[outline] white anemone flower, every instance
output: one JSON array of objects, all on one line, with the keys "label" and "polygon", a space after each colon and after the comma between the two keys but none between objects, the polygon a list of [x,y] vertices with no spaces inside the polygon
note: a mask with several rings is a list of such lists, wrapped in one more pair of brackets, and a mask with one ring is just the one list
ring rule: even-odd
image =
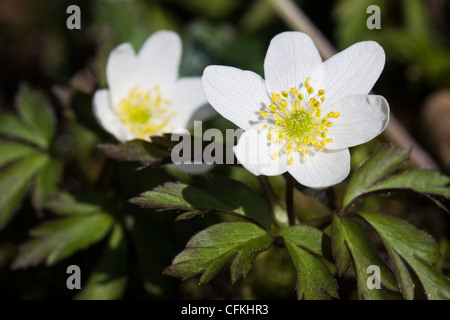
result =
[{"label": "white anemone flower", "polygon": [[182,50],[181,40],[177,33],[165,30],[154,33],[146,41],[137,55],[130,43],[124,43],[112,50],[107,61],[106,74],[109,89],[103,89],[96,91],[93,101],[95,115],[101,125],[119,141],[124,142],[135,139],[150,140],[150,136],[165,133],[170,133],[177,129],[187,128],[193,124],[193,120],[202,120],[211,116],[202,89],[200,77],[191,77],[179,78],[178,72]]},{"label": "white anemone flower", "polygon": [[269,46],[264,63],[265,80],[255,73],[225,66],[210,66],[205,69],[202,79],[203,89],[209,103],[224,117],[245,130],[234,149],[238,161],[249,171],[256,175],[272,176],[288,172],[301,184],[314,188],[322,188],[337,184],[348,176],[350,169],[350,154],[348,148],[367,142],[381,133],[385,128],[389,119],[389,105],[382,96],[368,94],[379,77],[385,62],[385,54],[380,45],[372,41],[365,41],[357,43],[323,62],[318,51],[310,37],[300,32],[284,32],[274,37]]}]

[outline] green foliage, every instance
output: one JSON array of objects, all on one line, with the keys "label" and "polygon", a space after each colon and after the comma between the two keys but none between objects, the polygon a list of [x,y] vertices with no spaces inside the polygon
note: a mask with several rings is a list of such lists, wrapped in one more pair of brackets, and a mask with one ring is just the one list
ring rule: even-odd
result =
[{"label": "green foliage", "polygon": [[443,175],[436,171],[432,170],[418,170],[402,172],[396,175],[392,175],[394,171],[406,162],[409,156],[409,150],[402,150],[391,145],[382,147],[371,157],[360,166],[354,173],[348,184],[343,200],[343,206],[344,210],[351,204],[357,200],[373,193],[386,193],[393,190],[404,190],[416,192],[425,196],[431,199],[445,210],[448,210],[438,200],[435,196],[450,198],[450,188],[447,186],[450,181],[448,177]]},{"label": "green foliage", "polygon": [[305,225],[298,225],[283,230],[279,234],[283,239],[297,271],[297,295],[299,299],[316,300],[320,300],[332,298],[338,298],[338,290],[336,281],[328,268],[319,257],[330,256],[330,238],[319,230]]},{"label": "green foliage", "polygon": [[30,234],[34,239],[28,241],[21,246],[19,254],[14,261],[13,268],[25,268],[29,266],[34,266],[45,260],[46,265],[50,266],[80,250],[81,250],[97,242],[107,234],[113,223],[113,219],[108,213],[101,212],[91,214],[75,215],[47,222],[31,230]]},{"label": "green foliage", "polygon": [[392,145],[385,145],[378,152],[361,164],[359,168],[354,172],[351,179],[348,184],[343,200],[343,208],[347,207],[354,200],[369,192],[366,190],[371,188],[391,174],[408,160],[410,150],[407,149],[401,150]]},{"label": "green foliage", "polygon": [[198,188],[187,184],[168,182],[163,185],[129,200],[130,202],[145,208],[156,208],[161,211],[174,210],[185,212],[178,216],[177,220],[185,220],[204,213],[216,211],[246,218],[261,224],[265,228],[270,228],[270,214],[265,201],[259,194],[247,186],[238,181],[226,178],[216,176],[209,179],[198,179]]},{"label": "green foliage", "polygon": [[341,274],[345,272],[350,266],[351,262],[353,261],[358,283],[358,295],[360,299],[376,300],[388,298],[384,290],[370,290],[366,284],[368,276],[367,271],[368,267],[374,265],[379,266],[381,274],[380,276],[382,285],[389,290],[397,290],[395,278],[391,270],[386,265],[377,252],[373,244],[364,229],[355,221],[349,218],[341,218],[334,216],[332,226],[332,248],[336,263],[337,270]]},{"label": "green foliage", "polygon": [[47,155],[39,152],[33,152],[33,154],[27,156],[0,171],[0,228],[4,228],[12,218],[17,208],[20,204],[26,192],[30,180],[48,163],[49,159]]},{"label": "green foliage", "polygon": [[60,179],[62,167],[60,162],[54,159],[48,154],[49,148],[54,136],[55,126],[54,116],[50,104],[42,93],[34,90],[22,84],[16,98],[16,105],[20,118],[8,112],[0,114],[0,135],[18,141],[0,140],[0,229],[5,228],[12,218],[26,195],[30,182],[35,182],[32,191],[33,204],[36,209],[41,209],[45,203],[57,190],[57,185]]},{"label": "green foliage", "polygon": [[405,266],[405,262],[415,272],[422,284],[428,299],[448,299],[450,296],[450,280],[433,268],[430,264],[437,262],[439,255],[439,249],[435,241],[428,235],[402,220],[383,214],[363,212],[365,213],[358,213],[376,230],[382,239],[385,246],[395,265],[397,278],[399,281],[400,289],[406,299],[414,299],[414,285],[407,267]]},{"label": "green foliage", "polygon": [[207,282],[216,274],[229,259],[233,260],[230,267],[231,275],[231,282],[235,283],[243,276],[245,277],[251,268],[254,260],[259,253],[267,249],[271,244],[272,238],[267,232],[253,224],[244,222],[228,222],[214,225],[202,231],[193,237],[187,244],[186,249],[176,256],[172,263],[173,264],[164,270],[165,274],[178,277],[185,279],[192,277],[198,274],[202,274],[199,281],[200,284]]},{"label": "green foliage", "polygon": [[124,231],[123,231],[121,226],[116,225],[112,231],[105,249],[97,265],[83,289],[76,297],[77,299],[84,300],[111,300],[120,299],[124,293],[127,280],[126,274],[127,250]]}]

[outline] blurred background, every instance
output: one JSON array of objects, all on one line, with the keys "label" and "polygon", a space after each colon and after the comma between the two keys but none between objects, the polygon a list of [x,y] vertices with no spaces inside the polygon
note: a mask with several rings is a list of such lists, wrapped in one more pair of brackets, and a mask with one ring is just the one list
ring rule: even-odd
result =
[{"label": "blurred background", "polygon": [[[122,298],[128,299],[205,298],[249,299],[258,298],[295,299],[295,272],[286,255],[269,251],[261,255],[247,278],[231,286],[228,271],[224,269],[208,284],[199,287],[196,279],[182,281],[161,275],[162,271],[196,231],[225,218],[215,215],[174,223],[174,215],[154,212],[131,205],[126,200],[166,181],[189,180],[188,176],[162,168],[134,173],[136,165],[108,160],[95,146],[101,142],[115,142],[98,124],[92,113],[92,96],[96,89],[106,87],[105,66],[109,51],[122,42],[130,42],[137,51],[149,35],[162,28],[179,32],[183,42],[183,54],[180,76],[200,76],[206,66],[213,64],[229,65],[263,74],[264,57],[271,37],[290,28],[272,0],[151,0],[94,0],[76,1],[54,0],[0,0],[0,115],[1,152],[11,154],[13,148],[24,157],[2,161],[8,157],[0,154],[0,192],[0,210],[4,210],[0,232],[0,299],[21,299]],[[402,125],[433,159],[442,172],[450,174],[450,0],[358,0],[294,1],[332,44],[340,51],[358,41],[375,40],[381,44],[387,55],[386,66],[373,91],[389,100],[392,112]],[[434,236],[441,247],[442,257],[437,267],[449,276],[449,215],[424,199],[401,195],[381,198],[371,198],[360,206],[395,214]],[[47,143],[33,143],[50,158],[41,167],[27,159],[23,146],[11,146],[9,133],[21,111],[16,108],[21,99],[20,91],[36,96],[32,103],[46,105],[49,110],[52,130]],[[297,194],[296,201],[299,218],[328,214],[317,200]],[[217,166],[212,173],[233,177],[258,189],[256,179],[241,168]],[[380,137],[371,143],[352,149],[352,167],[356,166],[388,139]],[[107,219],[88,226],[77,222],[76,213],[66,209],[71,206],[80,211],[106,213]],[[67,267],[73,264],[81,266],[83,290],[67,290]],[[81,10],[81,30],[68,30],[66,7],[77,4]],[[366,8],[374,4],[381,8],[381,29],[368,30]],[[344,278],[339,280],[342,298],[355,297],[355,280]],[[208,125],[224,129],[234,127],[217,115]],[[51,252],[66,237],[74,243],[66,246],[64,255]],[[66,223],[35,230],[41,224],[62,217]],[[283,180],[275,177],[271,180],[277,192],[283,193]],[[31,137],[18,133],[27,149]],[[21,176],[22,183],[17,186],[10,179]],[[33,237],[43,236],[44,240],[29,240]]]}]

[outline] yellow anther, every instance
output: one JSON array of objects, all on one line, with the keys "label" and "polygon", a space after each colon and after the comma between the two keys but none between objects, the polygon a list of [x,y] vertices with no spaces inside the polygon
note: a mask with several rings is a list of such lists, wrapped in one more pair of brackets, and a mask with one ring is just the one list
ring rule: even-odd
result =
[{"label": "yellow anther", "polygon": [[294,88],[291,88],[290,92],[292,95],[296,95],[298,92],[297,88],[293,87]]},{"label": "yellow anther", "polygon": [[263,124],[263,129],[267,129],[268,127],[266,123],[264,126]]},{"label": "yellow anther", "polygon": [[321,96],[323,96],[325,94],[325,90],[321,89],[318,91],[318,95]]},{"label": "yellow anther", "polygon": [[292,165],[294,163],[294,159],[292,158],[291,157],[288,163],[290,165]]},{"label": "yellow anther", "polygon": [[268,116],[267,112],[263,110],[260,111],[261,116],[266,117]]},{"label": "yellow anther", "polygon": [[273,161],[274,160],[278,158],[279,154],[278,153],[274,153],[272,156]]},{"label": "yellow anther", "polygon": [[325,97],[323,96],[321,97],[320,98],[321,102],[323,103],[325,101]]},{"label": "yellow anther", "polygon": [[279,94],[277,94],[275,95],[277,100],[281,100],[281,95]]},{"label": "yellow anther", "polygon": [[331,138],[330,138],[326,139],[327,144],[328,143],[330,143],[334,140]]},{"label": "yellow anther", "polygon": [[326,138],[326,134],[327,136],[326,132],[321,132],[320,136],[323,138]]},{"label": "yellow anther", "polygon": [[330,127],[334,124],[331,122],[327,122],[326,126],[329,127]]},{"label": "yellow anther", "polygon": [[302,149],[302,146],[297,146],[296,150],[299,151]]},{"label": "yellow anther", "polygon": [[273,104],[272,103],[269,107],[270,110],[272,111],[276,111],[277,110],[277,106]]},{"label": "yellow anther", "polygon": [[299,100],[303,100],[304,99],[304,95],[300,93],[297,95],[297,96]]},{"label": "yellow anther", "polygon": [[307,86],[307,90],[309,94],[311,94],[315,91],[314,90],[310,85],[308,88]]},{"label": "yellow anther", "polygon": [[276,118],[280,118],[280,115],[278,113],[274,113],[273,116]]},{"label": "yellow anther", "polygon": [[286,91],[282,91],[281,94],[283,97],[287,98],[288,97],[288,93]]}]

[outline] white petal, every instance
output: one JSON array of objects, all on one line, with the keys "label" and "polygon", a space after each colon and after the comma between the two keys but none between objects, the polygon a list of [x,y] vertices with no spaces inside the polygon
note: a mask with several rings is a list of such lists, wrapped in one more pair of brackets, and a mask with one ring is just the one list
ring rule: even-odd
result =
[{"label": "white petal", "polygon": [[94,114],[98,121],[104,129],[117,138],[119,141],[123,142],[134,139],[134,137],[131,132],[124,127],[121,121],[117,115],[113,110],[111,106],[109,92],[106,88],[101,90],[97,90],[94,95],[93,100]]},{"label": "white petal", "polygon": [[170,109],[171,111],[175,112],[175,116],[170,119],[170,124],[177,128],[187,128],[192,126],[194,121],[202,121],[212,117],[215,113],[213,109],[210,106],[206,105],[207,101],[202,88],[201,77],[188,77],[177,80],[173,86],[169,90],[167,98],[171,102]]},{"label": "white petal", "polygon": [[265,88],[264,79],[255,73],[248,71],[244,71],[236,68],[223,66],[208,66],[204,71],[202,78],[203,90],[208,101],[218,113],[241,128],[245,130],[262,118],[259,113],[262,107],[267,107],[270,103],[269,96]]},{"label": "white petal", "polygon": [[266,85],[268,93],[279,93],[282,91],[288,91],[293,87],[298,88],[300,84],[304,82],[307,77],[312,75],[313,70],[322,64],[322,60],[318,51],[311,38],[306,34],[299,32],[283,32],[272,39],[267,52],[264,63]]},{"label": "white petal", "polygon": [[315,90],[324,89],[326,100],[323,106],[329,105],[334,103],[349,95],[362,94],[368,94],[381,74],[385,63],[385,54],[383,48],[377,43],[373,41],[364,41],[355,44],[325,61],[323,65],[324,69],[324,74],[320,80],[320,87],[314,87]]},{"label": "white petal", "polygon": [[118,108],[120,100],[127,96],[132,87],[136,84],[136,76],[137,60],[135,52],[130,43],[123,43],[111,51],[111,52],[108,58],[106,69],[106,75],[108,84],[112,97],[112,101],[114,108]]},{"label": "white petal", "polygon": [[144,89],[149,90],[160,84],[169,84],[175,82],[178,77],[178,71],[181,58],[182,48],[181,40],[178,34],[172,31],[167,31],[163,30],[154,33],[146,40],[138,54],[138,58],[139,68],[138,73],[139,81],[138,85]]},{"label": "white petal", "polygon": [[330,119],[333,124],[329,129],[327,134],[327,138],[332,138],[333,142],[327,144],[326,149],[342,149],[358,145],[369,141],[380,134],[387,126],[389,119],[389,107],[388,103],[384,97],[376,95],[355,95],[344,98],[326,109],[341,113],[338,119]]},{"label": "white petal", "polygon": [[[288,158],[285,153],[282,153],[282,149],[284,145],[277,143],[270,144],[267,136],[268,132],[271,128],[263,129],[264,122],[261,122],[251,127],[242,134],[237,144],[233,149],[238,160],[243,166],[246,169],[255,175],[263,175],[272,176],[281,174],[287,171],[289,167],[288,162],[290,157]],[[275,152],[279,155],[275,160],[272,157]]]},{"label": "white petal", "polygon": [[297,161],[289,171],[289,172],[299,183],[312,188],[325,188],[337,184],[346,178],[350,171],[350,154],[348,149],[338,150],[330,151],[332,150],[315,151],[310,149],[308,155],[306,163],[304,162]]}]

